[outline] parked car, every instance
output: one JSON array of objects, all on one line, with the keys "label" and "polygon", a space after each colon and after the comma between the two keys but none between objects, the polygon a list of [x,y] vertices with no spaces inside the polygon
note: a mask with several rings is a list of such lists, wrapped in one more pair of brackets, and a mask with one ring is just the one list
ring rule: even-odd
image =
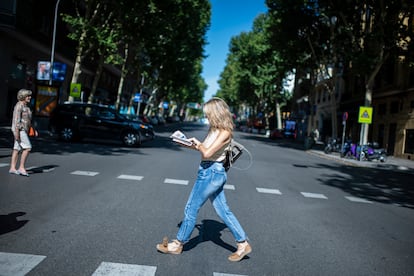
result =
[{"label": "parked car", "polygon": [[140,145],[144,141],[154,139],[155,135],[152,125],[143,122],[138,120],[131,120],[123,115],[118,113],[111,107],[96,104],[74,103],[65,103],[57,106],[51,114],[49,125],[49,129],[52,133],[57,134],[59,138],[65,141],[71,141],[84,138],[94,138],[112,140],[119,140],[124,144],[128,146]]},{"label": "parked car", "polygon": [[285,137],[284,134],[284,130],[282,129],[273,129],[275,130],[271,131],[269,138],[272,139],[281,139]]}]

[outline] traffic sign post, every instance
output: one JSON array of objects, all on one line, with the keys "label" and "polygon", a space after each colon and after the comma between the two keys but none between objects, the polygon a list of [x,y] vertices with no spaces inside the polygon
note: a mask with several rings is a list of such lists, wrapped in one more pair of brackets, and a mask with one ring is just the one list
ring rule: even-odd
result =
[{"label": "traffic sign post", "polygon": [[371,124],[372,122],[372,117],[373,109],[374,108],[370,107],[361,106],[359,110],[358,122],[360,123]]},{"label": "traffic sign post", "polygon": [[[367,125],[372,123],[372,119],[373,109],[372,107],[362,106],[361,105],[359,109],[358,122],[362,124],[361,127],[360,147],[361,151],[364,143],[365,130],[366,130],[368,126]],[[362,160],[362,156],[360,151],[359,153],[359,157],[360,161]]]},{"label": "traffic sign post", "polygon": [[342,152],[344,147],[344,143],[346,130],[346,122],[348,118],[348,112],[344,112],[342,117],[343,131],[342,136],[341,151],[340,155],[342,158]]}]

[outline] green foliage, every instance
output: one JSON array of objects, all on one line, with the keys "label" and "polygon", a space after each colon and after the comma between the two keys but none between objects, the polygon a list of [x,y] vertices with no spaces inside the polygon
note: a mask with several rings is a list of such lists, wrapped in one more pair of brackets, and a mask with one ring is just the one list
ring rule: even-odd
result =
[{"label": "green foliage", "polygon": [[207,84],[200,77],[202,69],[203,48],[206,42],[205,35],[210,23],[211,7],[208,0],[193,1],[189,0],[170,0],[166,1],[144,0],[140,1],[128,0],[111,1],[83,0],[84,1],[73,1],[76,13],[63,15],[64,21],[70,26],[71,32],[69,37],[78,42],[78,53],[82,63],[85,58],[90,59],[105,56],[105,64],[118,65],[123,68],[124,74],[135,80],[138,87],[142,76],[146,75],[146,84],[158,88],[158,98],[173,99],[178,102],[190,100],[200,102]]},{"label": "green foliage", "polygon": [[285,66],[285,63],[278,53],[272,49],[269,39],[269,17],[265,14],[261,14],[254,20],[252,32],[244,32],[239,35],[232,38],[230,45],[229,53],[226,66],[220,77],[219,83],[221,88],[216,95],[223,98],[231,105],[238,105],[242,103],[255,107],[257,113],[262,111],[271,110],[275,105],[275,101],[282,98],[280,94],[283,90],[283,81],[289,72],[289,68]]}]

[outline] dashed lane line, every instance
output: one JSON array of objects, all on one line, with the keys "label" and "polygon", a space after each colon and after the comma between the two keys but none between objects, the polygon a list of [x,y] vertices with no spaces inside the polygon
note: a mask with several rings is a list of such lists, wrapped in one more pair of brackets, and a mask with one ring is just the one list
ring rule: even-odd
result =
[{"label": "dashed lane line", "polygon": [[325,195],[316,193],[301,192],[301,194],[305,197],[309,198],[324,199],[328,199]]},{"label": "dashed lane line", "polygon": [[99,174],[99,172],[85,171],[77,170],[70,173],[74,175],[89,176],[95,176]]},{"label": "dashed lane line", "polygon": [[188,185],[189,181],[187,180],[182,180],[174,179],[166,178],[164,181],[164,183],[169,184],[185,185]]},{"label": "dashed lane line", "polygon": [[282,195],[283,194],[279,191],[281,190],[276,189],[262,188],[257,187],[257,189],[256,187],[257,192],[261,193],[274,194],[278,195]]},{"label": "dashed lane line", "polygon": [[248,276],[246,275],[234,274],[230,274],[222,273],[213,272],[213,276]]},{"label": "dashed lane line", "polygon": [[223,188],[229,190],[235,190],[235,186],[233,185],[231,185],[225,184]]},{"label": "dashed lane line", "polygon": [[[266,188],[256,187],[257,192],[267,194],[283,195],[281,191],[277,189],[272,189]],[[190,181],[186,180],[175,179],[169,178],[165,178],[164,183],[169,184],[184,185],[188,185]],[[317,193],[301,192],[302,195],[307,198],[322,199],[329,199],[325,195]],[[131,180],[140,181],[145,177],[143,176],[122,174],[117,177],[118,179]],[[74,175],[89,176],[95,176],[99,174],[99,172],[88,171],[77,170],[70,173]],[[351,202],[364,203],[374,203],[371,201],[363,198],[348,196],[344,197]],[[223,189],[231,190],[235,190],[235,186],[226,184]],[[0,163],[0,167],[4,167],[10,165],[7,163]]]},{"label": "dashed lane line", "polygon": [[117,177],[118,179],[131,180],[141,181],[144,177],[143,176],[131,175],[127,175],[121,174],[123,175],[120,175]]},{"label": "dashed lane line", "polygon": [[102,262],[92,275],[93,276],[105,276],[124,275],[128,275],[151,276],[155,276],[156,268],[155,266],[151,266],[131,264],[116,263],[108,262]]},{"label": "dashed lane line", "polygon": [[349,196],[345,196],[345,198],[352,202],[365,203],[373,203],[373,202],[366,199],[361,198],[357,197]]},{"label": "dashed lane line", "polygon": [[[14,253],[0,252],[0,275],[9,276],[25,276],[34,268],[40,264],[46,257],[41,255],[22,254]],[[156,274],[157,266],[130,264],[110,262],[101,262],[100,264],[91,276],[117,276],[126,275],[149,276],[155,276]],[[213,276],[246,276],[248,275],[233,274],[213,272]]]},{"label": "dashed lane line", "polygon": [[0,252],[0,275],[4,275],[23,276],[30,272],[37,265],[46,258],[46,256],[36,255],[24,254],[8,253]]}]

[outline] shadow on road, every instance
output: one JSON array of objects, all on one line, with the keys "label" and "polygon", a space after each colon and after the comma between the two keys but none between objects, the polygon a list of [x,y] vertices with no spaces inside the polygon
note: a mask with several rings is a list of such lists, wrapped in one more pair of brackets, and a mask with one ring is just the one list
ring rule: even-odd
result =
[{"label": "shadow on road", "polygon": [[[199,232],[198,236],[193,237],[191,240],[184,244],[183,250],[188,251],[194,248],[199,244],[203,242],[210,241],[232,252],[236,250],[235,247],[225,242],[221,238],[221,232],[228,227],[224,224],[215,220],[211,220],[205,219],[207,220],[202,220],[201,224],[197,224],[195,227]],[[177,226],[180,226],[181,222],[180,224]]]},{"label": "shadow on road", "polygon": [[15,213],[10,213],[6,215],[0,215],[0,235],[14,231],[19,229],[25,225],[28,221],[29,220],[18,220],[17,218],[26,214],[25,212],[13,212]]}]

